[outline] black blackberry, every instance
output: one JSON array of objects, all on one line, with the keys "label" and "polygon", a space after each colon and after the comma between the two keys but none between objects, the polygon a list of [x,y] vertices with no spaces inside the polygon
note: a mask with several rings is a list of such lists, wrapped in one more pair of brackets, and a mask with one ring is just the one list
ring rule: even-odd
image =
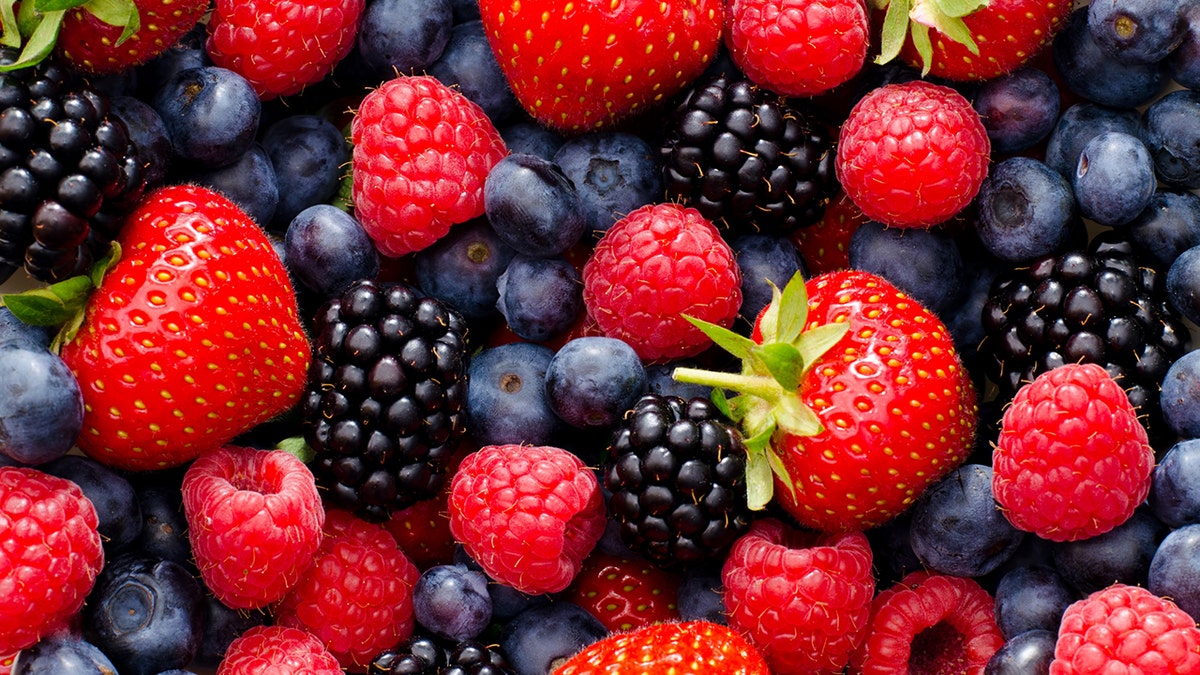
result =
[{"label": "black blackberry", "polygon": [[473,639],[449,645],[431,637],[415,636],[398,647],[386,650],[375,657],[368,668],[368,675],[515,675],[516,671],[511,668],[497,646],[488,645]]},{"label": "black blackberry", "polygon": [[306,439],[316,453],[310,466],[327,500],[377,522],[421,499],[435,497],[445,482],[448,463],[464,432],[467,377],[466,322],[458,312],[435,298],[423,297],[406,284],[360,280],[340,296],[325,303],[314,320],[315,352],[310,371],[307,391],[302,403]]},{"label": "black blackberry", "polygon": [[819,220],[836,189],[833,144],[822,130],[801,112],[788,106],[783,99],[745,79],[733,80],[720,74],[692,88],[669,120],[661,153],[667,195],[695,208],[720,227],[742,233],[756,232],[784,234]]},{"label": "black blackberry", "polygon": [[604,469],[604,486],[610,492],[609,513],[620,522],[620,534],[625,544],[660,566],[717,558],[748,528],[752,516],[747,506],[745,476],[746,449],[740,433],[710,400],[699,397],[686,401],[678,396],[644,395],[625,416],[615,432]]},{"label": "black blackberry", "polygon": [[[127,212],[135,205],[144,190],[143,168],[126,126],[115,114],[110,114],[109,102],[78,76],[48,58],[37,65],[0,73],[0,270],[11,271],[23,267],[33,278],[51,283],[86,271],[115,237]],[[0,64],[12,64],[18,55],[15,50],[0,47]]]}]

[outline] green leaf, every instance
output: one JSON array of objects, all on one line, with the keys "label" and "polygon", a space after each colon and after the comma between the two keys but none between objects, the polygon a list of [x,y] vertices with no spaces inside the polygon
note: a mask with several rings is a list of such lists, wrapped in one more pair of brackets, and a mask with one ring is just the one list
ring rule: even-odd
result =
[{"label": "green leaf", "polygon": [[911,4],[910,0],[892,0],[887,9],[881,29],[881,51],[875,61],[880,64],[889,62],[898,56],[904,44],[908,32]]},{"label": "green leaf", "polygon": [[914,45],[920,57],[922,65],[922,76],[927,75],[930,71],[932,60],[932,46],[929,35],[929,27],[922,24],[913,23],[911,27],[911,34]]},{"label": "green leaf", "polygon": [[803,362],[799,351],[793,345],[781,342],[759,346],[754,352],[785,392],[794,392],[799,386],[803,368]]},{"label": "green leaf", "polygon": [[793,501],[797,501],[795,493],[795,485],[791,476],[776,453],[768,447],[767,452],[767,459],[773,474],[778,477],[780,481],[793,497]]},{"label": "green leaf", "polygon": [[772,454],[768,448],[771,432],[767,431],[758,436],[746,439],[747,455],[745,473],[747,492],[747,505],[752,510],[763,510],[772,499],[774,487],[773,468],[770,459]]},{"label": "green leaf", "polygon": [[719,387],[712,387],[710,394],[710,399],[720,412],[729,419],[736,421],[728,399],[723,388]]},{"label": "green leaf", "polygon": [[819,418],[813,410],[803,403],[797,395],[782,396],[775,406],[775,422],[777,427],[790,434],[798,436],[813,436],[822,432],[824,428]]},{"label": "green leaf", "polygon": [[942,13],[949,17],[960,18],[968,15],[989,4],[989,0],[936,0],[936,4]]},{"label": "green leaf", "polygon": [[92,286],[89,278],[85,276],[78,276],[47,287],[3,296],[3,304],[8,307],[17,318],[27,324],[38,326],[57,326],[63,324],[82,311]]},{"label": "green leaf", "polygon": [[[933,27],[938,30],[950,39],[967,47],[972,54],[979,55],[979,49],[971,34],[970,30],[966,25],[961,18],[945,16],[939,16],[937,22]],[[919,51],[921,45],[917,45]],[[926,32],[926,40],[928,36]]]},{"label": "green leaf", "polygon": [[123,32],[116,42],[118,46],[137,31],[140,27],[140,17],[135,3],[131,0],[88,0],[84,8],[101,21],[110,25],[123,27]]},{"label": "green leaf", "polygon": [[785,343],[793,343],[801,333],[807,321],[808,309],[808,301],[805,281],[801,273],[796,273],[785,286],[779,299],[779,311],[776,340]]},{"label": "green leaf", "polygon": [[835,322],[815,327],[804,333],[797,342],[796,347],[805,371],[844,337],[850,327],[848,322]]},{"label": "green leaf", "polygon": [[0,35],[0,44],[7,47],[16,48],[21,45],[21,38],[14,7],[17,0],[0,0],[0,28],[3,32]]},{"label": "green leaf", "polygon": [[89,276],[94,287],[99,288],[103,279],[107,273],[120,259],[122,252],[120,245],[117,241],[113,241],[110,245],[107,253],[93,264],[89,271]]},{"label": "green leaf", "polygon": [[732,355],[740,359],[747,359],[751,351],[757,346],[755,342],[730,330],[712,323],[683,314],[685,319],[695,326],[715,343]]},{"label": "green leaf", "polygon": [[7,72],[35,65],[40,62],[52,52],[66,10],[59,10],[43,15],[32,31],[20,54],[15,62],[5,65],[0,65],[0,72]]},{"label": "green leaf", "polygon": [[36,10],[44,14],[54,11],[71,9],[85,4],[90,0],[35,0],[33,4]]},{"label": "green leaf", "polygon": [[295,456],[306,464],[312,461],[315,457],[315,451],[308,445],[303,437],[289,437],[278,442],[277,448]]}]

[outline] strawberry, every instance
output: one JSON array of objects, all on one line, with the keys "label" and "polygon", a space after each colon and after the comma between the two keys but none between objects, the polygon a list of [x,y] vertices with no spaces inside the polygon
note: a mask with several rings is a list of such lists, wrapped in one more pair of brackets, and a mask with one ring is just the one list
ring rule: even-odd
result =
[{"label": "strawberry", "polygon": [[539,122],[556,129],[576,133],[602,127],[646,109],[680,91],[702,73],[715,56],[721,40],[724,12],[722,0],[677,0],[669,3],[656,0],[580,0],[564,3],[547,0],[479,0],[480,13],[491,47],[520,104]]},{"label": "strawberry", "polygon": [[851,237],[860,225],[868,220],[847,196],[843,193],[831,201],[821,219],[813,225],[796,229],[789,237],[799,250],[809,272],[814,275],[841,269],[849,268],[848,252]]},{"label": "strawberry", "polygon": [[798,274],[760,314],[750,339],[701,321],[694,322],[721,346],[743,360],[743,372],[735,374],[677,367],[674,379],[733,390],[740,393],[728,401],[729,417],[738,421],[747,439],[747,484],[750,507],[762,508],[773,496],[802,525],[826,531],[862,530],[884,523],[905,510],[929,486],[963,462],[973,445],[977,411],[975,390],[944,324],[933,314],[881,277],[867,272],[847,270],[822,274],[805,284]]},{"label": "strawberry", "polygon": [[770,671],[760,653],[740,635],[727,627],[704,621],[655,623],[634,631],[615,634],[587,646],[553,670],[551,675],[668,675],[676,673],[725,673],[743,675],[769,675]]},{"label": "strawberry", "polygon": [[[437,565],[452,563],[456,541],[450,531],[448,508],[448,490],[444,490],[435,497],[419,501],[404,509],[394,512],[383,525],[393,537],[402,551],[421,571]],[[447,475],[454,475],[451,470]]]},{"label": "strawberry", "polygon": [[566,599],[584,608],[612,632],[634,630],[650,624],[680,619],[677,602],[680,579],[677,573],[658,568],[645,559],[594,552],[588,557],[566,594]]}]

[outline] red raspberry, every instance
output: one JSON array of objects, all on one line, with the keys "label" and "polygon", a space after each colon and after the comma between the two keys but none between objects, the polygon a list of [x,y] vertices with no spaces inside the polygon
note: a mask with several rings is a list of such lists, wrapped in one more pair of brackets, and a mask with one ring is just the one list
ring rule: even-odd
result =
[{"label": "red raspberry", "polygon": [[896,227],[928,227],[948,220],[972,201],[986,176],[990,154],[990,141],[978,114],[964,97],[948,87],[920,80],[880,87],[867,94],[853,107],[840,132],[835,168],[844,191],[868,218]]},{"label": "red raspberry", "polygon": [[875,585],[871,568],[872,554],[867,538],[862,533],[818,534],[795,529],[772,517],[755,520],[749,531],[737,540],[724,564],[722,574],[729,626],[745,634],[763,654],[774,673],[841,673],[865,631]]},{"label": "red raspberry", "polygon": [[209,453],[196,460],[188,469],[182,483],[183,505],[193,552],[204,583],[224,605],[237,609],[257,609],[279,600],[309,566],[320,543],[324,512],[312,473],[297,457],[281,450],[266,451],[229,446]]},{"label": "red raspberry", "polygon": [[863,0],[731,0],[727,10],[725,40],[735,64],[754,82],[776,93],[787,96],[811,96],[825,92],[849,80],[860,71],[866,58],[870,28],[867,10]]},{"label": "red raspberry", "polygon": [[104,563],[104,555],[95,508],[75,483],[29,468],[1,467],[0,472],[0,654],[9,654],[33,645],[44,635],[62,626],[81,609]]},{"label": "red raspberry", "polygon": [[996,623],[993,598],[975,580],[921,571],[909,574],[892,587],[879,593],[873,601],[867,635],[851,658],[851,674],[878,675],[901,673],[953,673],[957,675],[982,675],[989,660],[1005,641]]},{"label": "red raspberry", "polygon": [[1148,496],[1155,459],[1145,431],[1121,386],[1098,364],[1070,364],[1045,372],[1019,390],[1002,418],[1000,435],[993,453],[993,490],[997,502],[1013,526],[1053,541],[1073,541],[1102,534],[1125,522]]},{"label": "red raspberry", "polygon": [[1177,675],[1200,673],[1200,633],[1195,620],[1170,600],[1156,595],[1145,589],[1117,583],[1067,607],[1060,622],[1054,660],[1050,663],[1049,675],[1107,675],[1115,673],[1142,674],[1159,673]]},{"label": "red raspberry", "polygon": [[848,253],[851,238],[859,226],[868,220],[854,204],[843,193],[830,202],[820,220],[812,225],[795,229],[790,237],[800,251],[809,273],[814,276],[837,270],[850,269]]},{"label": "red raspberry", "polygon": [[741,305],[740,274],[733,252],[714,226],[695,209],[672,203],[642,206],[613,225],[601,238],[583,269],[583,295],[587,311],[605,335],[626,341],[644,361],[666,361],[699,354],[712,344],[710,339],[684,318],[684,314],[726,327],[731,326]]},{"label": "red raspberry", "polygon": [[306,87],[325,78],[353,47],[360,17],[365,4],[365,0],[216,0],[208,25],[207,51],[214,64],[241,74],[264,100],[298,93]]},{"label": "red raspberry", "polygon": [[314,634],[299,629],[281,626],[254,626],[230,643],[218,668],[217,675],[341,675],[342,671],[337,660]]},{"label": "red raspberry", "polygon": [[465,458],[452,479],[449,503],[451,532],[491,578],[531,595],[565,590],[579,572],[584,561],[604,532],[607,516],[598,480],[579,458],[564,449],[545,446],[496,445],[483,447]]},{"label": "red raspberry", "polygon": [[403,553],[383,526],[362,520],[345,511],[331,510],[326,513],[325,536],[310,568],[275,607],[275,624],[309,631],[317,636],[343,667],[356,672],[365,671],[376,654],[409,638],[414,630],[412,591],[420,573]]},{"label": "red raspberry", "polygon": [[508,153],[502,138],[480,107],[458,92],[427,76],[402,76],[384,83],[364,98],[352,123],[353,200],[356,216],[384,255],[397,257],[426,248],[446,234],[452,225],[484,215],[483,184],[491,168]]}]

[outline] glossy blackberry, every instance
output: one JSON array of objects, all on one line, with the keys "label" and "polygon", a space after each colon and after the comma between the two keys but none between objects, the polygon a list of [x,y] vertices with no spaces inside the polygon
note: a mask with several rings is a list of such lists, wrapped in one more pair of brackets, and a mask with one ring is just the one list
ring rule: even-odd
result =
[{"label": "glossy blackberry", "polygon": [[384,651],[375,657],[369,666],[368,675],[515,675],[516,671],[512,669],[496,645],[488,645],[472,639],[451,645],[433,638],[417,635],[398,647]]},{"label": "glossy blackberry", "polygon": [[720,227],[741,233],[758,232],[782,235],[819,220],[830,197],[836,192],[832,145],[827,135],[799,111],[788,106],[783,100],[745,79],[735,80],[719,75],[696,86],[686,96],[669,121],[661,153],[666,194],[693,207]]},{"label": "glossy blackberry", "polygon": [[465,344],[466,322],[458,312],[435,298],[423,297],[408,285],[361,280],[321,307],[314,321],[315,348],[307,390],[302,403],[306,438],[316,453],[310,466],[328,501],[372,521],[385,520],[391,512],[436,495],[445,482],[448,463],[464,431],[468,357]]},{"label": "glossy blackberry", "polygon": [[625,544],[661,566],[718,558],[750,524],[751,515],[746,502],[745,466],[746,450],[741,435],[708,398],[694,398],[687,401],[677,396],[644,395],[625,416],[614,434],[604,472],[605,488],[610,491],[609,512],[620,524],[620,535]]},{"label": "glossy blackberry", "polygon": [[[127,212],[136,204],[144,189],[143,168],[126,126],[111,110],[107,99],[51,58],[36,65],[0,74],[0,266],[23,267],[31,277],[43,281],[57,281],[85,271],[116,235]],[[17,51],[0,47],[0,65],[15,62]]]}]

